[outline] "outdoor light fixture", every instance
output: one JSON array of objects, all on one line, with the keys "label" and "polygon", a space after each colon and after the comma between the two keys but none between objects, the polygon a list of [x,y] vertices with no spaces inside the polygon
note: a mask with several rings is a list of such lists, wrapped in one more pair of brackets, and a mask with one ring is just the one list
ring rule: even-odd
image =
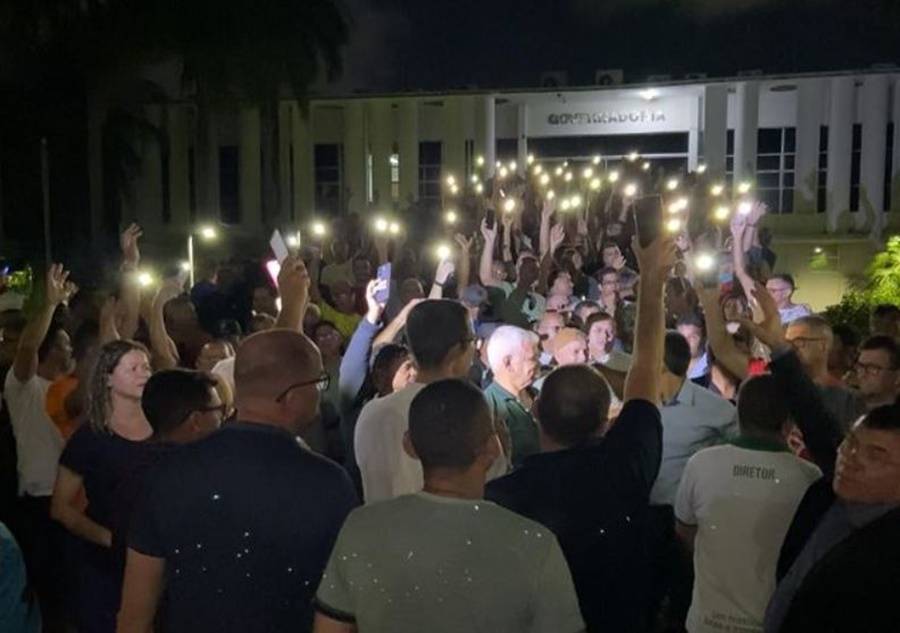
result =
[{"label": "outdoor light fixture", "polygon": [[629,183],[624,188],[623,192],[626,197],[632,197],[636,195],[638,190],[637,184],[633,183]]},{"label": "outdoor light fixture", "polygon": [[181,270],[185,272],[189,272],[191,269],[191,265],[189,261],[184,260],[180,262],[179,266]]},{"label": "outdoor light fixture", "polygon": [[480,181],[477,175],[475,174],[473,174],[470,179],[471,183],[474,184],[478,184],[479,180]]},{"label": "outdoor light fixture", "polygon": [[555,173],[556,176],[562,176],[564,171],[563,166],[562,168],[561,166],[556,168],[554,173]]},{"label": "outdoor light fixture", "polygon": [[509,164],[509,171],[512,172],[516,172],[518,166],[516,161],[511,161]]},{"label": "outdoor light fixture", "polygon": [[483,193],[483,186],[480,182],[475,185],[475,189],[476,193],[480,194]]},{"label": "outdoor light fixture", "polygon": [[285,237],[285,242],[289,247],[293,248],[297,248],[300,244],[300,237],[296,234],[288,234],[286,238]]},{"label": "outdoor light fixture", "polygon": [[546,194],[546,198],[549,202],[549,200],[553,200],[555,197],[555,193],[551,188]]}]

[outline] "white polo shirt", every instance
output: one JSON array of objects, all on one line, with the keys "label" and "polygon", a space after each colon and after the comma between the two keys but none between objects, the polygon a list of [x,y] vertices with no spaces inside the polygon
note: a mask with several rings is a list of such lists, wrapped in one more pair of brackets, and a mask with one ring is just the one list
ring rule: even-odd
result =
[{"label": "white polo shirt", "polygon": [[692,601],[686,625],[690,633],[747,633],[762,630],[765,610],[775,586],[776,565],[784,538],[797,507],[809,486],[821,476],[820,469],[784,449],[740,438],[732,445],[716,446],[699,451],[690,459],[683,473],[675,505],[675,515],[680,522],[697,527],[694,549],[695,576]]},{"label": "white polo shirt", "polygon": [[52,496],[55,483],[58,463],[64,444],[63,437],[46,412],[46,396],[51,382],[35,374],[25,382],[19,382],[11,368],[6,376],[3,395],[7,403],[16,443],[17,453],[18,493],[38,497]]}]

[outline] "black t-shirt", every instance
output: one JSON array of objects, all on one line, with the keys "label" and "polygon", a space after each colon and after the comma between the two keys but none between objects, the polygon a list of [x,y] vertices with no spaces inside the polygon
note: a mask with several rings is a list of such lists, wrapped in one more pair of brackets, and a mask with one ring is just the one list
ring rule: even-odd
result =
[{"label": "black t-shirt", "polygon": [[[153,447],[148,443],[128,440],[111,432],[97,432],[88,424],[82,424],[68,441],[60,458],[60,464],[81,476],[88,503],[85,514],[98,524],[111,529],[116,511],[117,490],[121,482],[127,478],[135,465],[143,461],[145,454]],[[87,563],[109,570],[113,569],[113,560],[110,549],[84,542],[81,547]]]},{"label": "black t-shirt", "polygon": [[142,554],[165,559],[167,602],[161,618],[167,633],[304,631],[311,628],[313,598],[338,531],[350,510],[359,503],[350,478],[338,465],[301,447],[293,436],[283,430],[265,425],[238,422],[227,426],[207,438],[169,453],[159,466],[148,475],[146,493],[135,508],[128,546]]},{"label": "black t-shirt", "polygon": [[648,573],[645,556],[645,530],[650,491],[658,473],[662,450],[662,429],[658,407],[646,401],[633,399],[625,404],[616,422],[603,439],[587,446],[529,456],[517,471],[487,484],[486,498],[546,526],[554,532],[569,563],[583,616],[589,631],[634,631],[646,614]]}]

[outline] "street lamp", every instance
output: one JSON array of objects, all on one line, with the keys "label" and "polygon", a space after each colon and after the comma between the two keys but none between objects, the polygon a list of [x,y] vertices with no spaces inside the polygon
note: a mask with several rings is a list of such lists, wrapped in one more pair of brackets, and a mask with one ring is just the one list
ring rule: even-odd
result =
[{"label": "street lamp", "polygon": [[[188,234],[187,244],[190,288],[194,288],[195,280],[194,236],[194,230]],[[198,228],[196,232],[203,241],[210,241],[216,239],[218,234],[216,228],[210,225],[205,225]]]}]

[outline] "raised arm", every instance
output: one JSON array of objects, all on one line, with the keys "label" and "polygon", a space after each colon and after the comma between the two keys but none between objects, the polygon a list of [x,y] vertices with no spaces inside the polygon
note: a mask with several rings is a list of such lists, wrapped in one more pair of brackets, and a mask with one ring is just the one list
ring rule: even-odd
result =
[{"label": "raised arm", "polygon": [[719,288],[708,288],[701,285],[697,291],[704,313],[707,335],[710,346],[716,358],[735,376],[742,381],[748,376],[749,356],[743,352],[735,345],[734,340],[727,330],[719,301]]},{"label": "raised arm", "polygon": [[283,261],[278,278],[278,288],[282,301],[282,306],[276,322],[276,327],[302,332],[303,321],[311,290],[310,276],[303,261],[299,257],[289,256]]},{"label": "raised arm", "polygon": [[387,280],[372,280],[368,282],[366,289],[367,312],[355,330],[348,344],[340,365],[339,376],[339,395],[342,403],[353,403],[364,383],[368,370],[368,363],[384,310],[384,304],[376,302],[375,295],[389,286]]},{"label": "raised arm", "polygon": [[784,396],[788,398],[793,420],[803,434],[804,442],[814,461],[828,479],[833,476],[837,451],[843,437],[838,420],[827,409],[818,390],[803,369],[792,347],[785,339],[776,304],[765,288],[758,283],[752,291],[763,313],[763,321],[758,324],[746,319],[741,322],[755,336],[772,350],[772,360],[769,366],[771,372],[781,385]]},{"label": "raised arm", "polygon": [[321,262],[321,252],[317,249],[312,249],[311,254],[312,255],[309,266],[308,275],[310,282],[308,286],[308,300],[313,303],[317,304],[321,303],[322,299],[319,286]]},{"label": "raised arm", "polygon": [[142,234],[141,228],[136,224],[132,223],[120,236],[120,245],[123,257],[120,269],[120,281],[119,300],[117,304],[117,316],[116,329],[120,337],[128,339],[133,338],[138,328],[141,296],[140,285],[137,280],[137,271],[140,261],[140,252],[138,242]]},{"label": "raised arm", "polygon": [[550,240],[549,251],[541,257],[539,269],[539,276],[536,290],[538,294],[546,295],[549,289],[549,278],[553,268],[554,262],[553,255],[559,247],[565,240],[566,236],[564,227],[562,223],[558,223],[553,226],[550,232]]},{"label": "raised arm", "polygon": [[497,230],[496,221],[493,227],[488,227],[486,219],[482,219],[481,232],[484,238],[484,245],[480,260],[479,273],[481,283],[485,286],[499,287],[502,283],[494,277],[492,267],[497,234]]},{"label": "raised arm", "polygon": [[474,241],[474,237],[467,237],[461,234],[456,234],[454,239],[459,247],[459,253],[457,267],[457,297],[459,297],[463,289],[470,284],[471,276],[471,248]]},{"label": "raised arm", "polygon": [[733,217],[731,222],[732,242],[732,249],[734,274],[738,280],[752,309],[754,321],[762,321],[763,315],[757,303],[753,298],[755,283],[746,270],[745,252],[743,247],[744,241],[744,235],[747,229],[747,216],[737,213]]},{"label": "raised arm", "polygon": [[446,259],[440,261],[436,270],[433,284],[432,284],[428,298],[431,299],[439,299],[443,298],[443,290],[445,285],[455,270],[455,266],[452,260]]},{"label": "raised arm", "polygon": [[675,245],[671,237],[660,237],[646,248],[641,248],[635,239],[633,249],[637,257],[641,273],[641,277],[635,328],[634,350],[632,364],[627,376],[624,389],[624,400],[641,399],[658,405],[660,398],[659,380],[662,366],[665,330],[664,285],[675,260]]},{"label": "raised arm", "polygon": [[182,288],[173,280],[166,280],[160,287],[153,301],[149,323],[149,332],[151,347],[154,358],[154,367],[157,370],[176,368],[180,361],[177,347],[168,334],[165,323],[164,308],[168,302],[182,294]]},{"label": "raised arm", "polygon": [[27,323],[21,334],[13,364],[13,372],[16,379],[23,384],[32,378],[37,372],[39,362],[38,351],[46,336],[50,327],[55,311],[60,304],[66,302],[77,289],[72,282],[68,281],[69,272],[65,270],[61,264],[52,264],[47,272],[44,302],[42,306],[36,310]]},{"label": "raised arm", "polygon": [[[118,310],[118,302],[114,297],[110,296],[105,301],[100,311],[99,330],[100,346],[112,341],[119,340],[121,336],[116,323],[116,317]],[[140,295],[138,295],[138,308],[140,304]]]},{"label": "raised arm", "polygon": [[550,251],[550,236],[551,220],[556,207],[555,198],[548,201],[545,197],[542,208],[539,241],[540,255],[542,257]]},{"label": "raised arm", "polygon": [[421,299],[413,299],[404,306],[399,313],[376,337],[373,343],[373,348],[384,344],[391,343],[395,340],[405,325],[408,316],[413,307],[424,300]]}]

